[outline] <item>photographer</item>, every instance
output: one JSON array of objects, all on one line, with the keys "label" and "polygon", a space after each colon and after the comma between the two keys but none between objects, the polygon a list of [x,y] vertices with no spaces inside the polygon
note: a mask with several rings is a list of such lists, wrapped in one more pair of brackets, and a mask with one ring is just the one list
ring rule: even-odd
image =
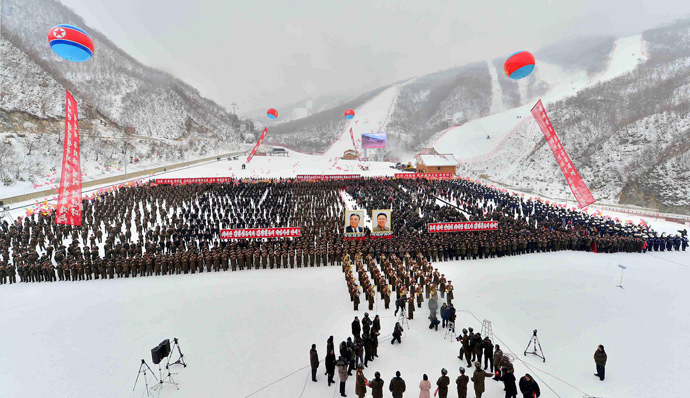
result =
[{"label": "photographer", "polygon": [[396,317],[399,310],[403,312],[404,313],[405,312],[406,296],[404,295],[403,294],[400,298],[395,301],[396,305],[396,309],[394,314]]},{"label": "photographer", "polygon": [[437,332],[438,330],[438,325],[441,323],[436,316],[436,315],[433,311],[430,316],[428,318],[430,321],[429,329],[435,329]]},{"label": "photographer", "polygon": [[392,346],[396,340],[397,340],[400,345],[401,343],[401,337],[403,332],[403,328],[401,326],[399,322],[396,322],[393,333],[392,332],[393,338],[391,341]]}]

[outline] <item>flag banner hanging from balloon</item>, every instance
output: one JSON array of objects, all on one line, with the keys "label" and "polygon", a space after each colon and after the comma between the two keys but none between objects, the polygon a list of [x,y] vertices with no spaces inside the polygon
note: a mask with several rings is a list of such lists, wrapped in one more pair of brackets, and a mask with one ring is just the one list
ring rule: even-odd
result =
[{"label": "flag banner hanging from balloon", "polygon": [[78,114],[77,103],[68,90],[66,93],[66,114],[64,144],[63,159],[56,214],[56,223],[61,224],[77,226],[81,226],[82,222],[82,187],[80,161],[80,153],[78,123]]},{"label": "flag banner hanging from balloon", "polygon": [[253,157],[260,146],[265,137],[267,133],[267,128],[264,128],[264,130],[257,143],[252,150],[249,155],[247,159],[247,163],[249,163]]},{"label": "flag banner hanging from balloon", "polygon": [[566,151],[563,147],[552,125],[543,105],[540,99],[537,104],[532,108],[531,112],[542,131],[556,159],[569,186],[579,205],[579,208],[583,208],[595,202],[595,199],[577,171]]}]

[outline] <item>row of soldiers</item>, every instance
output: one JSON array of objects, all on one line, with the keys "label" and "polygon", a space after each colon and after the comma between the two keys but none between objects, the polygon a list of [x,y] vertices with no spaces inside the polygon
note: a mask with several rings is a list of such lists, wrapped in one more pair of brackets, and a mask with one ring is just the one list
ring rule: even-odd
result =
[{"label": "row of soldiers", "polygon": [[[339,265],[346,254],[352,259],[359,253],[366,267],[367,255],[375,260],[411,257],[417,262],[422,258],[429,262],[486,258],[560,250],[585,250],[601,252],[645,251],[645,240],[639,236],[640,229],[535,201],[529,201],[464,180],[452,181],[396,180],[383,178],[350,181],[300,182],[288,180],[266,183],[192,184],[180,186],[152,186],[126,187],[83,202],[83,226],[55,225],[55,213],[37,214],[14,222],[0,232],[0,283],[14,283],[18,274],[21,281],[81,280],[208,271]],[[368,208],[393,208],[392,239],[348,241],[343,236],[343,203],[341,191],[355,199],[356,205]],[[255,227],[281,227],[287,225],[300,226],[302,235],[296,238],[229,241],[220,238],[221,229]],[[425,229],[428,222],[483,220],[499,220],[499,230],[467,233],[428,233]],[[676,246],[685,248],[682,238]],[[653,242],[648,251],[657,248]]]}]

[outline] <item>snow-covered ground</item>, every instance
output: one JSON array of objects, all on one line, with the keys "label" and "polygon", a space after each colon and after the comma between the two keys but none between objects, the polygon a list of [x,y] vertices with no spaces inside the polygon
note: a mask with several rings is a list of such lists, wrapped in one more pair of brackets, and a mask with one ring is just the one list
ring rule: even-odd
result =
[{"label": "snow-covered ground", "polygon": [[[144,397],[142,379],[132,393],[141,358],[151,364],[150,349],[166,338],[178,337],[188,368],[174,367],[180,391],[166,385],[159,397],[244,397],[286,376],[251,397],[332,397],[337,386],[327,387],[323,364],[317,373],[318,383],[308,381],[309,348],[314,342],[323,361],[327,337],[333,335],[337,344],[350,334],[350,323],[355,315],[362,317],[367,305],[353,312],[340,267],[285,270],[263,270],[96,281],[22,284],[0,287],[2,327],[0,331],[0,389],[3,397]],[[479,331],[483,319],[491,320],[498,344],[516,356],[515,371],[518,378],[528,372],[537,377],[544,397],[580,398],[586,395],[609,398],[623,398],[649,396],[685,397],[684,369],[688,369],[683,354],[690,349],[689,331],[690,291],[686,288],[690,263],[687,253],[656,253],[649,255],[562,252],[477,261],[437,263],[437,267],[456,285],[457,329],[471,326]],[[381,314],[382,332],[378,358],[364,372],[369,379],[379,370],[387,383],[398,369],[409,386],[405,396],[417,397],[417,385],[425,372],[434,382],[444,366],[453,380],[457,376],[459,343],[444,338],[444,331],[429,331],[426,307],[416,312],[400,345],[391,346],[386,338],[397,319],[378,302],[372,314]],[[594,376],[593,352],[598,344],[605,344],[608,353],[607,378],[603,383]],[[547,361],[521,355],[536,328]],[[504,397],[500,383],[487,381],[486,398]],[[619,263],[627,266],[622,289],[616,287],[620,277]],[[354,377],[347,381],[347,394],[354,397]]]}]

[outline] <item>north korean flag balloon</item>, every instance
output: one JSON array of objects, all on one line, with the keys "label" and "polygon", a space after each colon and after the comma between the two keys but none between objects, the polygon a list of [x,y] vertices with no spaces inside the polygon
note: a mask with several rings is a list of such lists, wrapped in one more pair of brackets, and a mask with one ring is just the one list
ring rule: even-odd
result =
[{"label": "north korean flag balloon", "polygon": [[344,115],[347,120],[350,120],[354,118],[355,114],[355,112],[351,109],[349,109],[345,111]]},{"label": "north korean flag balloon", "polygon": [[278,111],[275,109],[271,108],[267,111],[267,115],[269,119],[274,120],[278,118]]},{"label": "north korean flag balloon", "polygon": [[521,51],[513,54],[504,62],[504,72],[509,78],[517,80],[528,76],[534,70],[535,64],[535,57],[529,52],[525,51]]},{"label": "north korean flag balloon", "polygon": [[74,62],[84,62],[92,58],[95,51],[93,42],[89,35],[83,30],[74,26],[66,24],[59,24],[50,29],[48,36],[48,41],[50,46],[55,53],[66,60]]}]

